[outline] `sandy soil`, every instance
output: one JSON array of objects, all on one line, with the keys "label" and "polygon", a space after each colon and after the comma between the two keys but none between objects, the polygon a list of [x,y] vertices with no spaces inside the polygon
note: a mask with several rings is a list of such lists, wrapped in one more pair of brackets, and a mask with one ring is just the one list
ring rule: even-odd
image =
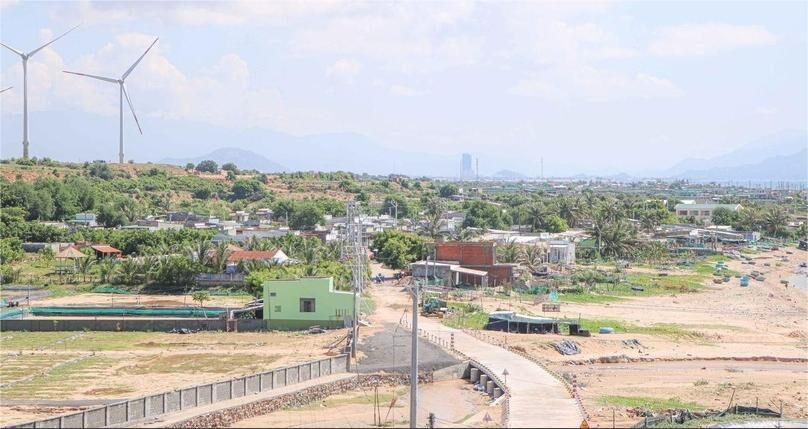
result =
[{"label": "sandy soil", "polygon": [[[186,306],[198,306],[198,303],[193,301],[190,296],[182,295],[139,295],[105,294],[87,293],[77,295],[37,300],[33,305],[40,306],[144,306],[175,306],[179,307]],[[215,296],[211,295],[209,300],[204,302],[206,307],[240,307],[255,298],[247,296]]]},{"label": "sandy soil", "polygon": [[[306,335],[298,333],[234,333],[202,332],[188,335],[132,332],[121,333],[101,332],[26,333],[24,338],[14,331],[0,335],[2,350],[0,373],[3,384],[11,384],[0,389],[0,399],[44,400],[49,399],[72,400],[127,398],[228,378],[324,357],[330,354],[328,346],[345,335],[344,329],[317,335]],[[0,424],[40,417],[42,412],[28,413],[24,409],[16,413],[2,413]],[[60,414],[55,408],[52,414]]]},{"label": "sandy soil", "polygon": [[[608,320],[615,320],[637,326],[652,327],[656,324],[670,324],[674,329],[648,334],[594,334],[589,338],[560,335],[528,335],[491,332],[487,334],[549,362],[558,372],[578,374],[585,406],[593,417],[593,426],[611,426],[612,409],[616,408],[618,424],[639,421],[619,407],[604,407],[602,397],[612,395],[664,399],[677,398],[709,408],[726,406],[733,387],[737,387],[736,403],[753,404],[756,397],[764,407],[782,400],[786,416],[804,418],[808,415],[805,405],[808,388],[808,364],[775,362],[734,362],[729,358],[762,357],[808,359],[808,293],[793,287],[785,287],[780,281],[792,278],[798,266],[808,255],[795,249],[756,254],[754,266],[731,260],[728,264],[730,269],[746,274],[756,270],[765,273],[765,282],[751,280],[749,288],[741,288],[736,278],[728,284],[714,285],[709,279],[702,291],[696,293],[628,299],[610,304],[562,304],[561,313],[548,313],[547,316]],[[618,355],[664,359],[727,358],[719,361],[661,362],[606,365],[569,365],[570,361]],[[499,301],[486,297],[483,302],[488,311],[500,308],[542,315],[540,304]],[[561,355],[550,347],[551,343],[565,339],[577,342],[582,348],[582,354],[571,356]],[[622,342],[628,339],[640,340],[641,347],[628,347]],[[789,262],[780,261],[783,256],[789,256]]]},{"label": "sandy soil", "polygon": [[[784,287],[779,281],[791,278],[801,258],[808,257],[806,253],[794,250],[795,254],[789,255],[791,260],[775,267],[775,261],[786,255],[785,250],[758,255],[754,266],[732,261],[727,264],[731,269],[747,274],[755,269],[766,274],[765,282],[751,280],[749,288],[741,288],[737,279],[728,284],[715,285],[709,281],[702,292],[667,296],[632,298],[609,304],[561,304],[561,313],[547,313],[547,316],[609,320],[616,320],[639,326],[674,325],[675,331],[668,334],[621,334],[601,335],[595,332],[591,338],[574,338],[582,347],[584,353],[573,357],[578,359],[625,354],[631,356],[676,358],[681,357],[739,357],[768,356],[798,358],[808,358],[808,294],[793,287]],[[562,362],[571,359],[558,353],[547,344],[569,338],[561,335],[530,335],[491,333],[499,338],[507,337],[508,343],[522,347],[531,354],[556,362]],[[541,304],[511,302],[484,298],[486,310],[501,308],[541,315]],[[637,339],[644,347],[628,348],[622,344],[625,339]],[[767,262],[771,263],[771,267],[763,266]]]},{"label": "sandy soil", "polygon": [[704,409],[723,409],[727,407],[734,390],[733,404],[755,406],[756,400],[760,407],[778,410],[782,401],[783,411],[786,416],[805,418],[807,410],[806,399],[808,395],[808,368],[805,364],[772,362],[662,362],[631,364],[610,364],[570,367],[564,370],[576,375],[584,402],[592,418],[593,427],[611,427],[613,412],[618,427],[624,427],[641,420],[631,408],[619,403],[609,403],[606,396],[656,398],[664,400],[674,398],[684,403],[693,403]]},{"label": "sandy soil", "polygon": [[[352,392],[333,396],[322,402],[295,409],[285,410],[242,421],[233,426],[241,428],[258,427],[332,427],[343,428],[372,426],[374,419],[374,393],[371,388],[366,391]],[[501,412],[498,406],[490,406],[487,396],[473,391],[470,384],[462,380],[453,380],[420,386],[419,391],[419,427],[426,427],[428,413],[434,413],[436,417],[436,427],[493,427],[498,425]],[[409,411],[409,387],[404,386],[395,388],[385,387],[379,389],[381,417],[386,427],[408,427]],[[489,424],[483,423],[487,412],[492,420]]]}]

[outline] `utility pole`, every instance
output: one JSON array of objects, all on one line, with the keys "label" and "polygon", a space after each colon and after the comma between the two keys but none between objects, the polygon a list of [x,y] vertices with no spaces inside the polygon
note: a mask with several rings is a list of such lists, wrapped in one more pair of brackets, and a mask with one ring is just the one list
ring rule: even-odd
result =
[{"label": "utility pole", "polygon": [[436,418],[434,413],[430,412],[428,418],[428,427],[431,429],[435,427],[435,420]]},{"label": "utility pole", "polygon": [[[413,286],[411,291],[412,295],[412,317],[411,340],[411,360],[410,383],[410,428],[417,428],[417,394],[418,372],[418,319],[419,311],[418,307],[419,301],[420,287],[417,282],[413,282]],[[426,272],[428,265],[429,257],[427,257],[425,268],[425,280],[426,278]]]},{"label": "utility pole", "polygon": [[352,289],[353,293],[353,303],[351,341],[351,356],[356,360],[356,353],[358,337],[358,320],[361,313],[361,298],[363,286],[364,274],[363,264],[365,255],[361,230],[360,225],[357,221],[359,214],[359,209],[357,203],[352,201],[347,203],[346,211],[347,213],[347,237],[344,244],[343,261],[349,263],[352,269],[353,285]]},{"label": "utility pole", "polygon": [[397,218],[398,202],[394,200],[391,200],[391,205],[394,210],[394,228],[397,228]]}]

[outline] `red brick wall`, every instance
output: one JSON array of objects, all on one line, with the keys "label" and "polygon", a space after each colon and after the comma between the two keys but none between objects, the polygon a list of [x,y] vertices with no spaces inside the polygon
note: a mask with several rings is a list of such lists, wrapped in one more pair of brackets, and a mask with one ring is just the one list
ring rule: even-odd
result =
[{"label": "red brick wall", "polygon": [[496,263],[495,258],[495,250],[494,243],[474,243],[452,242],[436,243],[436,256],[437,260],[446,261],[457,261],[462,265],[492,265]]},{"label": "red brick wall", "polygon": [[495,265],[490,267],[485,270],[489,272],[489,286],[497,286],[506,283],[511,283],[513,274],[513,267],[509,265]]}]

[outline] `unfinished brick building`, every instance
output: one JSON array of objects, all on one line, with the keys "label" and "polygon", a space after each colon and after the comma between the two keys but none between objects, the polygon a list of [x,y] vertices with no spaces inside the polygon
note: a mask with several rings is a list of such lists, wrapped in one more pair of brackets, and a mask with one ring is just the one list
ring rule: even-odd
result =
[{"label": "unfinished brick building", "polygon": [[[496,286],[507,283],[513,283],[514,270],[515,264],[497,264],[496,259],[496,242],[440,242],[435,244],[437,261],[455,262],[462,267],[487,272],[488,286]],[[481,283],[481,277],[460,273],[460,282],[477,285]]]}]

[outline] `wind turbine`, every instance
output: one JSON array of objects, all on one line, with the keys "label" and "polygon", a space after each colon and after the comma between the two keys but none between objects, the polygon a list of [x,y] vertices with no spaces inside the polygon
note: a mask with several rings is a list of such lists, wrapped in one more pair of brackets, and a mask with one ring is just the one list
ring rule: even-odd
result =
[{"label": "wind turbine", "polygon": [[27,64],[29,59],[38,52],[66,35],[76,29],[79,26],[75,26],[59,36],[36,49],[27,53],[20,51],[2,43],[0,45],[8,49],[21,57],[23,70],[23,159],[27,159],[29,155],[29,144],[28,135],[29,131],[28,110],[28,91]]},{"label": "wind turbine", "polygon": [[156,38],[154,41],[146,50],[126,71],[119,79],[112,78],[82,73],[64,70],[65,73],[88,77],[120,85],[119,86],[119,163],[124,164],[124,135],[123,131],[124,123],[124,114],[123,99],[125,97],[141,135],[142,135],[142,130],[134,110],[133,105],[126,89],[125,80],[157,42],[160,38]]}]

